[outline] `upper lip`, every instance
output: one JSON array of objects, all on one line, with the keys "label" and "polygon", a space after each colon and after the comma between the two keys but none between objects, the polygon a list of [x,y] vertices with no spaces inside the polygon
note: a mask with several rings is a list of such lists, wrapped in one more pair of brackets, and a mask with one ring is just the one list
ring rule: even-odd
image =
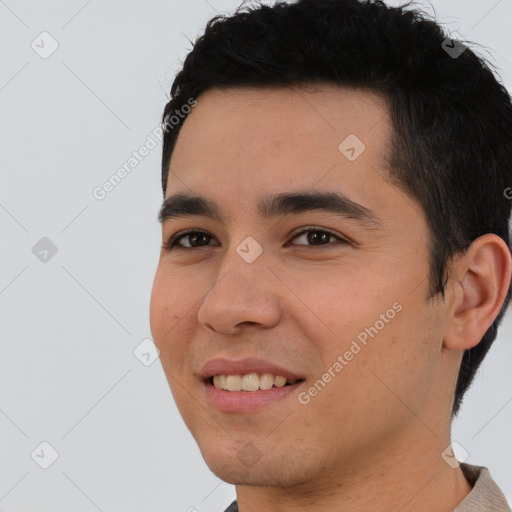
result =
[{"label": "upper lip", "polygon": [[282,376],[291,381],[300,380],[304,380],[304,377],[271,362],[258,358],[247,358],[236,360],[232,360],[224,358],[216,358],[208,360],[201,370],[200,375],[202,379],[206,380],[215,375],[243,375],[251,373],[256,373],[260,374],[267,373],[276,376]]}]

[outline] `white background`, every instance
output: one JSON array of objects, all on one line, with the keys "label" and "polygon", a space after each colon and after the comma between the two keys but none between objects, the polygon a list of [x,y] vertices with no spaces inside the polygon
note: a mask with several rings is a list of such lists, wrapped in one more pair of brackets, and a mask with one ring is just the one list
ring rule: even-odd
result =
[{"label": "white background", "polygon": [[[143,143],[159,122],[170,85],[190,44],[213,15],[234,10],[238,0],[68,1],[0,0],[0,231],[1,235],[0,296],[0,512],[137,511],[222,511],[234,497],[234,488],[210,474],[175,407],[159,361],[146,368],[132,353],[141,340],[151,337],[148,312],[151,287],[159,252],[160,232],[156,217],[161,198],[159,145],[101,202],[92,197],[92,189],[107,180]],[[510,312],[454,427],[453,437],[469,452],[469,462],[486,466],[511,501],[512,413],[512,325]],[[510,0],[432,1],[438,19],[467,39],[479,42],[485,55],[488,48],[508,87],[512,76],[510,23],[512,7]],[[59,455],[55,463],[44,471],[30,456],[43,440],[51,444]],[[42,31],[48,31],[60,46],[48,59],[42,59],[30,46]],[[44,264],[30,250],[45,235],[59,248],[57,254]]]}]

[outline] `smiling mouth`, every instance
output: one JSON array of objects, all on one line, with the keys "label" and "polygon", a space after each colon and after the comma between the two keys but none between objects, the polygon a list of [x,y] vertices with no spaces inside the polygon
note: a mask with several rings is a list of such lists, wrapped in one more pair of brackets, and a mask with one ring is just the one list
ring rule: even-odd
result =
[{"label": "smiling mouth", "polygon": [[247,373],[249,374],[239,375],[233,374],[229,375],[221,374],[212,376],[206,381],[213,385],[216,389],[234,392],[250,392],[263,391],[275,388],[279,388],[292,385],[303,381],[305,379],[289,380],[283,376],[275,375],[268,373],[259,374],[257,373]]}]

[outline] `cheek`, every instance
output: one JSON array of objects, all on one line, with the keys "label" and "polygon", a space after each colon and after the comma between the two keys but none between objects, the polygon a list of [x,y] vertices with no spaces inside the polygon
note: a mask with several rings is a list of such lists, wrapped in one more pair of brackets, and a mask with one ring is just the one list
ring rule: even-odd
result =
[{"label": "cheek", "polygon": [[[393,393],[386,388],[386,384],[393,390],[401,390],[413,400],[415,394],[428,384],[434,371],[439,342],[439,321],[424,300],[425,288],[421,286],[411,295],[411,279],[379,281],[369,272],[344,272],[328,271],[328,277],[322,273],[308,274],[307,278],[296,279],[293,290],[297,297],[301,297],[305,306],[295,309],[295,320],[301,327],[305,335],[315,346],[322,364],[316,369],[323,372],[332,367],[341,355],[343,370],[332,369],[338,376],[330,390],[340,387],[344,389],[345,396],[356,402],[361,398],[379,395],[384,398],[388,396],[394,402]],[[352,387],[346,388],[349,382]]]},{"label": "cheek", "polygon": [[407,296],[400,301],[401,310],[387,323],[374,322],[372,327],[364,330],[366,345],[359,343],[362,349],[358,355],[353,358],[351,373],[357,381],[355,397],[366,401],[369,396],[374,404],[372,414],[378,411],[382,419],[390,422],[397,421],[392,415],[401,415],[404,420],[415,420],[411,411],[421,411],[426,405],[429,393],[435,384],[442,340],[439,330],[439,321],[425,303],[419,304],[415,299],[407,301]]},{"label": "cheek", "polygon": [[180,334],[184,328],[187,314],[193,305],[193,297],[189,297],[190,291],[187,293],[187,287],[182,285],[182,280],[177,276],[163,270],[160,266],[157,270],[152,289],[150,307],[150,323],[153,339],[165,361],[167,353],[172,349],[176,351],[178,340],[187,338]]},{"label": "cheek", "polygon": [[[387,293],[376,285],[376,281],[360,270],[341,265],[338,269],[330,267],[317,272],[302,272],[296,275],[288,274],[287,280],[294,295],[299,300],[293,300],[297,324],[307,331],[307,338],[320,344],[323,352],[328,349],[342,353],[359,334],[379,320],[380,316],[393,306],[392,294],[387,286]],[[396,312],[392,310],[390,315]]]},{"label": "cheek", "polygon": [[197,298],[187,296],[187,288],[182,285],[182,280],[159,267],[156,274],[152,289],[150,307],[150,323],[153,340],[160,352],[160,361],[177,407],[186,424],[190,425],[189,411],[194,409],[189,402],[190,398],[189,385],[190,372],[186,365],[190,355],[188,341],[193,334],[187,327],[187,319],[186,314],[190,315],[193,306]]}]

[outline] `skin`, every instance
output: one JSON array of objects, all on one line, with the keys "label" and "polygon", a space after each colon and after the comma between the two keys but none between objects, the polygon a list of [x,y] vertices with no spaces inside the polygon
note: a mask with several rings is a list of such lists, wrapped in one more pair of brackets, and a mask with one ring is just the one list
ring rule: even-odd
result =
[{"label": "skin", "polygon": [[[203,195],[218,204],[226,218],[225,224],[200,216],[172,219],[162,223],[163,242],[182,230],[194,228],[212,236],[194,249],[162,249],[151,298],[151,328],[176,404],[212,472],[235,486],[241,512],[297,511],[452,511],[472,490],[459,468],[451,468],[440,455],[450,444],[451,409],[456,379],[463,351],[477,343],[500,310],[511,273],[510,253],[501,239],[489,234],[475,241],[467,253],[454,259],[444,303],[439,295],[429,301],[428,227],[420,204],[388,181],[386,158],[392,128],[385,100],[372,93],[326,86],[310,88],[214,89],[204,92],[182,127],[170,164],[167,196],[179,192]],[[365,328],[371,326],[396,302],[403,308],[307,405],[299,403],[296,393],[257,412],[238,414],[222,413],[207,404],[198,374],[207,359],[260,356],[305,377],[304,392],[318,380]],[[257,200],[269,194],[301,191],[340,192],[379,216],[380,226],[370,226],[326,212],[309,212],[268,219],[257,214]],[[355,161],[349,161],[337,147],[350,134],[355,134],[367,147]],[[235,250],[250,235],[263,247],[263,253],[249,265]],[[335,233],[322,244],[296,233],[309,226]],[[239,455],[251,447],[254,463],[245,465]],[[187,236],[180,243],[188,248],[194,242]]]}]

